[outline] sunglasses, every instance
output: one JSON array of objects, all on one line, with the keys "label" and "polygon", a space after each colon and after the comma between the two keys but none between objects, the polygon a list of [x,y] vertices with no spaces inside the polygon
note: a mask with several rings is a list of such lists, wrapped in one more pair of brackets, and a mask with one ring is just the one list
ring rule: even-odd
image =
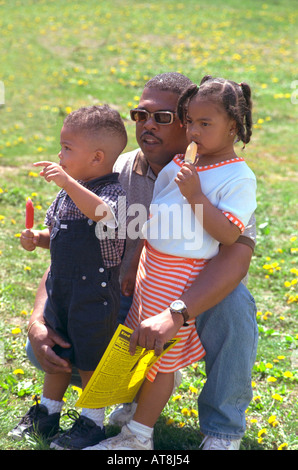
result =
[{"label": "sunglasses", "polygon": [[175,118],[176,113],[171,111],[159,111],[151,113],[146,110],[137,108],[130,111],[130,115],[132,120],[136,122],[146,122],[150,117],[154,117],[153,118],[157,124],[164,125],[168,125],[172,124]]}]

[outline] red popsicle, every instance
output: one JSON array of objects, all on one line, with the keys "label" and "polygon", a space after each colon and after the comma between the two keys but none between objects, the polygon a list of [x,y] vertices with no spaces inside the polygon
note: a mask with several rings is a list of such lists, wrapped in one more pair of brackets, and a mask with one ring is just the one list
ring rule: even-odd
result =
[{"label": "red popsicle", "polygon": [[27,229],[29,229],[33,228],[34,222],[34,207],[32,202],[30,198],[28,198],[26,202],[26,221],[25,225]]}]

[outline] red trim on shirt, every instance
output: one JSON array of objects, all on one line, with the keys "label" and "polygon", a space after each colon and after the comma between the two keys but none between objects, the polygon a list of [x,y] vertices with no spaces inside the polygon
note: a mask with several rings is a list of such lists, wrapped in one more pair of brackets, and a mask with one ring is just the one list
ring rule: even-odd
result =
[{"label": "red trim on shirt", "polygon": [[[217,168],[225,165],[237,162],[244,162],[244,159],[240,157],[238,157],[227,160],[214,164],[203,166],[201,166],[195,165],[197,171],[204,171]],[[185,164],[184,158],[184,154],[177,154],[173,159],[174,162],[180,167],[181,167]]]}]

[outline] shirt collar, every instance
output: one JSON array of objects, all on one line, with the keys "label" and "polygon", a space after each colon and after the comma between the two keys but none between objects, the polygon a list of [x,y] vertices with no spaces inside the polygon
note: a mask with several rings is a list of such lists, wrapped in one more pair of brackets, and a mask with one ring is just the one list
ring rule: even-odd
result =
[{"label": "shirt collar", "polygon": [[118,183],[118,178],[119,174],[117,173],[110,173],[93,179],[86,182],[83,182],[80,180],[77,181],[84,186],[91,187],[96,186],[101,184],[114,183]]},{"label": "shirt collar", "polygon": [[140,150],[139,150],[135,158],[133,166],[133,172],[141,176],[146,176],[150,178],[155,181],[156,180],[156,176],[153,172],[149,164],[142,151]]}]

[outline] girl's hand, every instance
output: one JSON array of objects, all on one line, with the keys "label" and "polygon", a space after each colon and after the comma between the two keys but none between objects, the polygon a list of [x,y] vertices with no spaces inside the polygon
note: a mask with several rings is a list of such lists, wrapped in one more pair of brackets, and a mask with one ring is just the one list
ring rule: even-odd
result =
[{"label": "girl's hand", "polygon": [[26,229],[21,233],[20,242],[23,248],[28,251],[34,251],[38,244],[40,235],[39,231],[33,231],[29,229]]},{"label": "girl's hand", "polygon": [[59,164],[47,161],[41,161],[39,162],[34,163],[34,166],[42,166],[44,167],[42,171],[40,172],[40,176],[43,176],[47,182],[54,181],[56,185],[62,188],[65,188],[69,180],[69,176],[63,169]]},{"label": "girl's hand", "polygon": [[185,162],[175,178],[175,182],[176,182],[183,196],[190,202],[192,201],[194,197],[202,195],[200,180],[199,176],[194,165],[188,162]]}]

